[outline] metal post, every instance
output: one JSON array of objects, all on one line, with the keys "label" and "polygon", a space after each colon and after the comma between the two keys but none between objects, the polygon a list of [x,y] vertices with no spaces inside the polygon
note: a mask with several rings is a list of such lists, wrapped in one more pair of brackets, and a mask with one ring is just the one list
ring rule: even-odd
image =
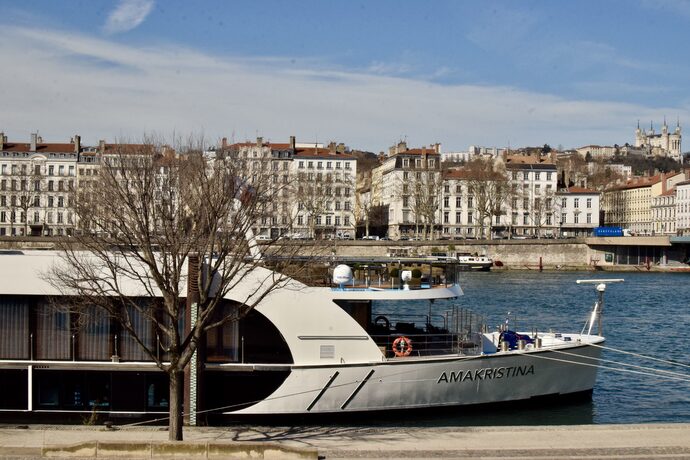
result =
[{"label": "metal post", "polygon": [[605,285],[601,284],[597,286],[599,306],[598,317],[598,334],[601,338],[603,335],[603,331],[602,318],[604,306],[604,299]]}]

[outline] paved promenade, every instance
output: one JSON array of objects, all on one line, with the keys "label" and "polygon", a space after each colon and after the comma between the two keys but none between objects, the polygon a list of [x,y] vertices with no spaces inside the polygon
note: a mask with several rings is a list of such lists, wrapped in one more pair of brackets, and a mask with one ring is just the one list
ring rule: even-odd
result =
[{"label": "paved promenade", "polygon": [[0,459],[22,459],[51,457],[110,458],[311,458],[339,459],[386,458],[412,459],[417,458],[463,458],[484,459],[529,458],[558,459],[603,459],[690,458],[690,424],[651,424],[647,425],[582,425],[578,426],[458,428],[454,427],[416,428],[306,427],[261,427],[257,426],[197,428],[185,428],[185,442],[167,444],[167,432],[159,427],[108,429],[99,427],[31,425],[27,429],[10,425],[0,426]]}]

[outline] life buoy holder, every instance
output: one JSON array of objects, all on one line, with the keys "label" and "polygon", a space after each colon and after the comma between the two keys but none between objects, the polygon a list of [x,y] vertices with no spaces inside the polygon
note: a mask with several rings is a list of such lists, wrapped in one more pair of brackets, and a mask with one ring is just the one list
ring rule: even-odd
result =
[{"label": "life buoy holder", "polygon": [[[378,326],[379,324],[383,327],[387,330],[391,329],[390,328],[390,322],[386,316],[380,315],[374,319],[374,324]],[[383,322],[382,326],[380,322]]]},{"label": "life buoy holder", "polygon": [[396,357],[405,357],[410,355],[413,349],[412,345],[412,341],[408,338],[404,336],[400,336],[395,339],[392,345],[392,349]]}]

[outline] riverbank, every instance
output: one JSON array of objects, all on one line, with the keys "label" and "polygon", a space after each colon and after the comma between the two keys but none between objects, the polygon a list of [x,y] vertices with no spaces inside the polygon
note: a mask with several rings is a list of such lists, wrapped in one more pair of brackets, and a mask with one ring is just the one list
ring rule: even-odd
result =
[{"label": "riverbank", "polygon": [[639,425],[599,425],[459,428],[455,427],[380,427],[372,428],[340,426],[318,427],[303,426],[273,427],[248,426],[203,428],[185,427],[185,442],[167,443],[167,432],[159,427],[107,429],[103,427],[32,425],[23,429],[10,425],[0,426],[0,458],[23,459],[53,457],[84,458],[247,458],[341,459],[360,458],[474,458],[491,459],[520,458],[599,458],[690,458],[690,424],[643,424]]},{"label": "riverbank", "polygon": [[[690,272],[690,244],[673,242],[667,237],[592,238],[562,239],[490,240],[393,241],[351,240],[315,241],[280,241],[276,247],[260,241],[260,246],[268,252],[280,253],[280,245],[304,244],[304,256],[318,252],[328,261],[341,258],[425,257],[435,253],[487,255],[496,262],[495,270],[541,270],[616,271]],[[55,250],[60,242],[69,242],[69,238],[45,237],[6,237],[0,237],[0,250]],[[314,251],[314,245],[319,245],[318,251]]]}]

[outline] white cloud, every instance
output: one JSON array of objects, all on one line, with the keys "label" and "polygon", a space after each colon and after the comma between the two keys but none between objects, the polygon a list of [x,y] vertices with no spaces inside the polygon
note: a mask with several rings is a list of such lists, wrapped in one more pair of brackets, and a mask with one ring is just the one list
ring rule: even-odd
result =
[{"label": "white cloud", "polygon": [[129,31],[139,26],[151,12],[154,5],[154,0],[121,0],[116,8],[109,14],[103,27],[104,32],[108,34],[115,34]]},{"label": "white cloud", "polygon": [[30,132],[38,129],[45,140],[60,141],[79,133],[87,143],[119,137],[135,139],[145,134],[202,133],[213,141],[225,135],[240,141],[258,134],[275,141],[286,141],[291,134],[304,142],[336,140],[357,148],[381,151],[405,135],[415,147],[441,141],[445,150],[465,149],[468,145],[512,146],[552,144],[573,147],[590,143],[609,144],[631,142],[637,119],[659,119],[665,114],[679,114],[682,120],[690,119],[688,107],[651,107],[603,101],[575,100],[503,86],[451,85],[363,73],[328,70],[312,64],[306,68],[282,58],[245,59],[215,56],[179,47],[135,48],[81,35],[14,27],[0,28],[0,57],[4,70],[0,75],[0,129],[14,141],[28,140]]}]

